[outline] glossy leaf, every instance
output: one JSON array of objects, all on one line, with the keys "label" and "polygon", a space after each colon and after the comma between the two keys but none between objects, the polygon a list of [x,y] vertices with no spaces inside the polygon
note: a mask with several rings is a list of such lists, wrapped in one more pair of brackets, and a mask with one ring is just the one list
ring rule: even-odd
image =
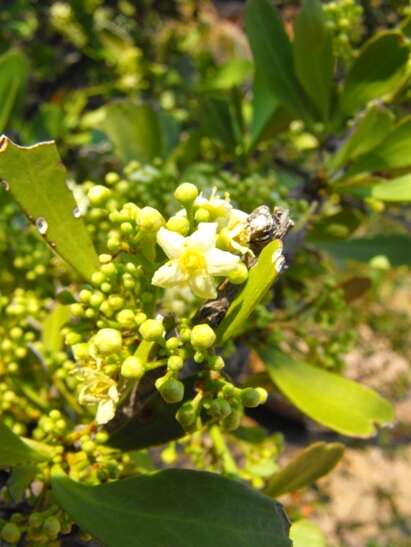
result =
[{"label": "glossy leaf", "polygon": [[382,104],[378,103],[371,106],[357,121],[351,130],[350,134],[347,139],[330,162],[330,168],[334,170],[338,169],[348,161],[354,160],[363,154],[368,152],[377,146],[387,135],[391,129],[393,124],[393,114]]},{"label": "glossy leaf", "polygon": [[252,149],[260,142],[271,139],[279,132],[287,128],[293,117],[281,106],[276,98],[267,87],[257,70],[256,72],[253,87],[253,116],[250,130],[251,136],[250,148]]},{"label": "glossy leaf", "polygon": [[4,131],[7,127],[11,117],[21,103],[25,93],[29,69],[27,58],[20,52],[12,50],[4,54],[0,58],[0,132]]},{"label": "glossy leaf", "polygon": [[56,476],[51,480],[55,498],[63,508],[83,530],[87,531],[108,547],[139,545],[146,547],[211,547],[249,547],[254,544],[260,547],[292,547],[288,535],[288,523],[280,505],[272,500],[238,482],[207,472],[170,469],[148,476],[141,476],[94,487],[74,482],[65,476]]},{"label": "glossy leaf", "polygon": [[302,519],[292,523],[290,530],[290,537],[293,543],[293,547],[326,547],[326,539],[320,528],[314,523],[307,519]]},{"label": "glossy leaf", "polygon": [[325,25],[325,20],[320,0],[304,0],[295,23],[293,49],[295,68],[296,74],[305,91],[324,120],[328,118],[330,109],[333,86],[333,70],[334,66],[331,35]]},{"label": "glossy leaf", "polygon": [[47,455],[32,448],[27,444],[18,436],[13,433],[6,425],[0,422],[0,467],[12,467],[17,465],[28,464],[35,462],[40,462],[48,459]]},{"label": "glossy leaf", "polygon": [[62,326],[70,319],[70,310],[69,306],[64,305],[57,303],[51,312],[46,318],[42,326],[42,335],[43,346],[46,351],[55,352],[60,350],[63,344]]},{"label": "glossy leaf", "polygon": [[319,442],[311,445],[303,450],[283,468],[276,472],[269,480],[264,492],[271,497],[277,497],[289,492],[292,492],[308,486],[321,477],[325,475],[334,468],[341,458],[344,451],[344,446],[339,443],[331,443]]},{"label": "glossy leaf", "polygon": [[8,491],[12,498],[15,503],[19,503],[23,498],[26,490],[35,477],[38,470],[36,465],[20,465],[12,468],[10,476],[7,482],[7,487]]},{"label": "glossy leaf", "polygon": [[388,202],[398,202],[407,203],[411,202],[411,174],[407,174],[407,175],[375,184],[370,188],[370,195],[376,199]]},{"label": "glossy leaf", "polygon": [[240,330],[254,309],[266,294],[278,275],[273,259],[277,258],[282,248],[282,244],[280,240],[274,240],[267,245],[261,253],[256,263],[250,270],[248,279],[244,287],[231,304],[223,320],[220,324],[217,330],[217,335],[220,341],[224,342],[237,334]]},{"label": "glossy leaf", "polygon": [[386,256],[392,266],[411,265],[411,238],[406,235],[398,234],[390,235],[379,235],[360,238],[354,238],[343,241],[327,242],[329,241],[316,241],[315,246],[333,255],[337,260],[344,261],[353,260],[361,262],[367,262],[376,256]]},{"label": "glossy leaf", "polygon": [[283,26],[280,16],[269,0],[247,0],[245,20],[246,24],[246,30],[253,54],[257,70],[265,84],[272,94],[280,103],[294,114],[307,118],[310,114],[304,94],[295,74],[291,44]]},{"label": "glossy leaf", "polygon": [[394,418],[393,408],[390,403],[368,387],[306,363],[296,361],[284,353],[275,350],[267,349],[261,351],[260,354],[267,367],[272,380],[283,394],[298,408],[309,417],[323,425],[342,434],[355,437],[372,437],[376,432],[375,424],[385,425],[391,422]]},{"label": "glossy leaf", "polygon": [[360,156],[349,169],[347,173],[347,178],[362,172],[370,172],[382,170],[396,169],[406,167],[411,165],[411,157],[409,153],[411,145],[411,117],[407,117],[394,127],[379,144],[379,145],[368,153]]},{"label": "glossy leaf", "polygon": [[84,222],[78,215],[77,204],[72,193],[66,185],[66,171],[61,161],[54,142],[47,142],[29,147],[19,147],[4,135],[0,139],[0,178],[6,181],[10,192],[19,204],[32,223],[36,226],[43,239],[69,264],[82,276],[87,280],[99,267],[97,256]]},{"label": "glossy leaf", "polygon": [[115,151],[122,162],[127,163],[133,160],[144,162],[150,162],[157,157],[164,157],[177,145],[174,125],[168,129],[172,131],[172,136],[169,140],[163,130],[165,121],[172,123],[164,114],[163,119],[151,106],[128,100],[122,100],[111,103],[103,108],[103,119],[101,123],[101,128],[108,136],[113,145]]},{"label": "glossy leaf", "polygon": [[339,105],[346,114],[352,114],[365,105],[371,100],[380,99],[385,95],[393,92],[403,79],[406,73],[409,51],[403,35],[396,31],[385,31],[368,40],[353,63],[347,76]]}]

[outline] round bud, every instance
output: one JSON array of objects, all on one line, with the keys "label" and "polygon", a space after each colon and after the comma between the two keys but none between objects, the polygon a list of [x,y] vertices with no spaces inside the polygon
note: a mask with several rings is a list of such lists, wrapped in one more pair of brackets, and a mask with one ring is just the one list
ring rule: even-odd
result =
[{"label": "round bud", "polygon": [[240,262],[233,271],[228,274],[228,278],[231,283],[235,284],[235,285],[244,283],[247,280],[248,276],[248,270],[246,265],[242,262]]},{"label": "round bud", "polygon": [[178,355],[173,355],[168,358],[167,363],[168,368],[172,371],[176,372],[180,370],[183,366],[184,362],[182,357]]},{"label": "round bud", "polygon": [[169,378],[165,379],[161,378],[156,381],[155,385],[165,402],[170,403],[177,403],[181,401],[184,396],[184,384],[178,380],[174,378]]},{"label": "round bud", "polygon": [[192,203],[197,198],[198,194],[198,190],[195,185],[186,182],[179,185],[175,191],[174,195],[177,200],[183,204],[188,203]]},{"label": "round bud", "polygon": [[202,207],[200,207],[195,213],[194,217],[197,222],[208,222],[210,219],[210,212],[206,209]]},{"label": "round bud", "polygon": [[242,390],[241,393],[241,400],[244,406],[248,408],[253,408],[258,406],[266,401],[268,396],[266,390],[262,388],[253,388],[249,387]]},{"label": "round bud", "polygon": [[156,341],[162,338],[165,332],[164,326],[163,326],[162,322],[158,320],[149,319],[144,321],[139,328],[139,332],[144,339],[148,341]]},{"label": "round bud", "polygon": [[61,530],[61,525],[58,519],[54,516],[50,516],[45,519],[43,526],[43,530],[46,535],[50,538],[56,538],[60,532]]},{"label": "round bud", "polygon": [[14,523],[10,522],[7,522],[3,527],[0,534],[2,539],[6,542],[11,544],[15,544],[19,542],[21,535],[21,533],[18,527]]},{"label": "round bud", "polygon": [[157,232],[165,223],[164,219],[160,212],[156,209],[147,206],[142,209],[139,213],[138,220],[138,224],[141,230],[147,232]]},{"label": "round bud", "polygon": [[229,416],[232,410],[230,404],[224,399],[219,398],[212,401],[208,410],[209,414],[213,417],[218,419],[222,419]]},{"label": "round bud", "polygon": [[110,189],[104,186],[100,185],[96,185],[91,188],[88,193],[88,198],[91,204],[95,206],[98,206],[104,203],[110,197],[111,193]]},{"label": "round bud", "polygon": [[172,216],[168,221],[166,225],[167,229],[178,233],[184,236],[186,236],[188,233],[190,229],[190,224],[187,218],[183,216]]},{"label": "round bud", "polygon": [[131,328],[136,325],[135,324],[135,317],[134,312],[130,309],[123,309],[117,314],[116,318],[118,322],[122,327],[127,328]]},{"label": "round bud", "polygon": [[121,367],[121,375],[127,378],[140,379],[144,375],[145,369],[140,359],[134,356],[130,356],[126,358]]},{"label": "round bud", "polygon": [[195,408],[191,402],[187,402],[182,405],[179,409],[176,414],[176,419],[184,429],[188,428],[194,424],[196,420],[197,416]]},{"label": "round bud", "polygon": [[232,431],[238,428],[240,424],[242,416],[242,412],[240,410],[236,409],[237,410],[234,410],[227,416],[223,419],[221,424],[223,428],[227,431]]},{"label": "round bud", "polygon": [[122,337],[120,331],[110,328],[105,328],[98,331],[94,338],[94,342],[97,349],[101,354],[108,355],[112,354],[120,350],[122,345]]},{"label": "round bud", "polygon": [[179,348],[181,344],[179,338],[175,337],[170,337],[166,342],[166,347],[169,351],[173,351]]},{"label": "round bud", "polygon": [[207,324],[200,324],[194,326],[191,331],[191,336],[190,340],[193,347],[197,349],[207,349],[211,347],[215,343],[216,339],[216,335],[212,328]]}]

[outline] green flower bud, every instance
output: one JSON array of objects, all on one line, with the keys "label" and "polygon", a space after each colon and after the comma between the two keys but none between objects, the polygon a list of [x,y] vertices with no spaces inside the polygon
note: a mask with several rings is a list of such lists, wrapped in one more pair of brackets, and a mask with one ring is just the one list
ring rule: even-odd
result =
[{"label": "green flower bud", "polygon": [[253,388],[249,387],[242,390],[241,393],[241,400],[243,405],[248,408],[253,408],[258,406],[266,401],[268,395],[265,389],[261,388]]},{"label": "green flower bud", "polygon": [[96,185],[89,190],[88,194],[88,198],[90,202],[93,206],[98,206],[103,204],[107,201],[111,194],[111,190],[106,187],[101,185]]},{"label": "green flower bud", "polygon": [[170,357],[169,357],[167,361],[167,365],[170,370],[176,372],[178,372],[183,366],[184,362],[182,357],[178,355],[174,355]]},{"label": "green flower bud", "polygon": [[117,183],[120,179],[119,175],[117,173],[113,172],[108,172],[105,177],[105,182],[109,185],[111,186]]},{"label": "green flower bud", "polygon": [[165,220],[161,214],[158,210],[151,207],[144,207],[139,213],[138,220],[138,224],[141,230],[147,232],[151,232],[155,233],[165,224]]},{"label": "green flower bud", "polygon": [[45,519],[43,526],[43,531],[48,537],[52,539],[57,537],[61,530],[61,525],[58,519],[54,516],[50,516]]},{"label": "green flower bud", "polygon": [[130,309],[123,309],[117,314],[116,318],[118,322],[122,327],[127,328],[131,328],[136,325],[134,312]]},{"label": "green flower bud", "polygon": [[173,351],[179,348],[181,344],[179,338],[175,337],[171,337],[165,342],[166,347],[169,351]]},{"label": "green flower bud", "polygon": [[218,419],[222,419],[230,415],[232,411],[230,404],[226,400],[218,398],[212,401],[208,410],[209,414],[213,417]]},{"label": "green flower bud", "polygon": [[114,353],[120,350],[122,345],[122,337],[120,331],[110,328],[105,328],[98,331],[94,339],[94,343],[97,349],[101,354],[105,355],[109,355]]},{"label": "green flower bud", "polygon": [[247,280],[248,276],[248,269],[246,265],[242,262],[240,262],[234,270],[228,274],[228,278],[230,282],[237,285],[237,284],[241,284],[245,282]]},{"label": "green flower bud", "polygon": [[176,419],[185,430],[189,428],[195,424],[197,416],[196,410],[194,406],[191,402],[185,402],[179,409],[176,414]]},{"label": "green flower bud", "polygon": [[174,195],[176,199],[180,202],[184,204],[192,203],[197,198],[198,194],[198,190],[194,184],[188,183],[182,183],[176,188]]},{"label": "green flower bud", "polygon": [[238,409],[235,409],[227,416],[222,420],[221,424],[223,428],[227,431],[232,431],[238,428],[241,422],[242,415],[242,411]]},{"label": "green flower bud", "polygon": [[130,356],[126,358],[121,367],[121,375],[127,378],[139,379],[145,374],[145,369],[140,359],[134,356]]},{"label": "green flower bud", "polygon": [[197,349],[207,349],[211,347],[215,343],[216,339],[216,335],[212,328],[207,324],[200,324],[194,326],[191,331],[191,336],[190,340],[193,347]]},{"label": "green flower bud", "polygon": [[149,319],[144,321],[139,328],[139,332],[144,339],[148,341],[156,341],[162,338],[165,332],[164,326],[163,326],[162,322],[158,320]]},{"label": "green flower bud", "polygon": [[178,380],[174,378],[163,378],[158,379],[155,384],[156,387],[163,399],[168,403],[178,403],[183,399],[184,395],[184,384]]},{"label": "green flower bud", "polygon": [[137,326],[139,326],[147,320],[147,318],[146,314],[142,312],[138,312],[136,315],[135,320]]},{"label": "green flower bud", "polygon": [[168,221],[166,225],[167,229],[178,233],[184,236],[186,236],[189,232],[190,228],[190,224],[187,218],[182,216],[172,216]]},{"label": "green flower bud", "polygon": [[200,207],[195,213],[194,217],[197,222],[208,222],[210,219],[210,213],[207,209]]},{"label": "green flower bud", "polygon": [[12,544],[16,544],[20,540],[21,534],[21,533],[18,527],[14,523],[10,522],[7,522],[3,527],[0,535],[3,540],[8,543]]}]

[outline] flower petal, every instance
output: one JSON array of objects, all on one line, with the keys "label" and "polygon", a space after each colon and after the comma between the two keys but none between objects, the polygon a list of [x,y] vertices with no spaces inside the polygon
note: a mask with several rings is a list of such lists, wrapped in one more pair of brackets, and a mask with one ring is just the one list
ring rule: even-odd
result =
[{"label": "flower petal", "polygon": [[157,242],[159,245],[170,259],[178,258],[184,250],[184,244],[186,239],[182,235],[162,227],[157,234]]},{"label": "flower petal", "polygon": [[204,273],[202,274],[198,274],[189,278],[189,284],[192,291],[195,295],[201,298],[207,299],[211,299],[217,297],[217,293],[212,277]]},{"label": "flower petal", "polygon": [[178,260],[172,260],[160,267],[154,274],[151,283],[156,286],[164,288],[170,288],[180,284],[186,279],[186,276],[179,266]]},{"label": "flower petal", "polygon": [[198,225],[197,231],[192,234],[188,239],[188,245],[196,248],[203,251],[203,252],[215,247],[217,227],[217,223],[209,223],[203,222]]},{"label": "flower petal", "polygon": [[208,273],[212,275],[223,276],[228,274],[235,269],[240,260],[239,256],[233,254],[219,249],[214,248],[209,250],[205,253],[206,266]]},{"label": "flower petal", "polygon": [[115,412],[115,405],[111,399],[102,400],[98,405],[96,416],[96,420],[97,424],[105,424],[111,420],[114,416]]}]

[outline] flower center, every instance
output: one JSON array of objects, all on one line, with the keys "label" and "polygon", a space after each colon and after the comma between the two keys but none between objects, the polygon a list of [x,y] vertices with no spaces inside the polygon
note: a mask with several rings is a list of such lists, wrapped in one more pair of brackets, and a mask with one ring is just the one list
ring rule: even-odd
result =
[{"label": "flower center", "polygon": [[201,270],[205,269],[205,262],[203,254],[199,250],[190,248],[186,250],[179,258],[180,264],[182,269],[188,273],[190,273]]}]

